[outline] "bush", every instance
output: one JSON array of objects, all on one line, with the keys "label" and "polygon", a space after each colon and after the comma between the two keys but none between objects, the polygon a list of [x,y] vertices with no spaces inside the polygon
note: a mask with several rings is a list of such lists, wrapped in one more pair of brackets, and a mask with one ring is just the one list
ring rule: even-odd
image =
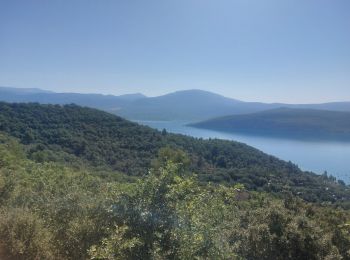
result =
[{"label": "bush", "polygon": [[[53,237],[51,233],[44,225],[40,218],[26,209],[17,208],[17,209],[12,208],[10,209],[2,209],[0,212],[0,237],[2,253],[6,255],[9,259],[38,260],[43,260],[47,259],[49,260],[60,259],[56,252],[57,252],[53,245],[54,245]],[[1,255],[0,258],[3,259]]]}]

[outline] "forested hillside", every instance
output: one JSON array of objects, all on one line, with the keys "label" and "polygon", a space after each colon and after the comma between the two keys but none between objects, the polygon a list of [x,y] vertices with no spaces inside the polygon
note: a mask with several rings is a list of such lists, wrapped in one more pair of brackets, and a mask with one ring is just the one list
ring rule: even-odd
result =
[{"label": "forested hillside", "polygon": [[170,150],[179,150],[188,154],[189,169],[197,174],[200,181],[229,184],[242,183],[249,190],[265,191],[280,194],[284,192],[290,192],[312,202],[330,202],[344,205],[349,204],[350,194],[349,187],[329,176],[321,176],[311,173],[303,172],[290,162],[285,162],[241,143],[219,140],[205,140],[161,132],[125,120],[117,116],[93,109],[80,107],[75,105],[64,105],[14,104],[0,103],[0,131],[19,139],[21,143],[25,145],[29,159],[39,162],[57,162],[72,166],[78,169],[88,168],[110,178],[112,174],[105,174],[104,170],[122,173],[128,176],[142,176],[147,174],[150,167],[154,166],[154,161],[160,149],[166,147]]},{"label": "forested hillside", "polygon": [[[350,259],[350,212],[336,207],[307,203],[289,193],[282,199],[265,193],[247,192],[241,184],[231,186],[199,183],[195,174],[189,169],[188,158],[184,152],[165,149],[160,152],[148,174],[136,181],[102,179],[93,169],[78,169],[62,162],[36,162],[28,158],[30,154],[27,146],[19,144],[17,140],[4,134],[0,134],[0,259],[7,260],[71,260],[98,259],[102,260],[149,259],[272,259],[281,260],[304,259],[312,260],[325,259]],[[61,155],[60,151],[53,151],[54,154]],[[110,170],[107,174],[117,174]]]},{"label": "forested hillside", "polygon": [[330,111],[325,110],[303,109],[280,108],[256,113],[241,115],[235,115],[211,119],[191,125],[195,127],[211,129],[229,132],[236,132],[248,134],[261,135],[276,137],[307,139],[314,139],[345,140],[350,141],[350,112]]}]

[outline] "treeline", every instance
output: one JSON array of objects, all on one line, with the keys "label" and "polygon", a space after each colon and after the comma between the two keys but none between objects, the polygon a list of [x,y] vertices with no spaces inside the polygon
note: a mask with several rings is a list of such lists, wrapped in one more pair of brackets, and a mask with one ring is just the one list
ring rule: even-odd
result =
[{"label": "treeline", "polygon": [[248,192],[242,184],[231,185],[207,184],[199,183],[196,175],[190,171],[191,163],[186,153],[180,150],[161,149],[152,163],[153,167],[147,175],[133,182],[120,180],[116,181],[102,178],[93,171],[80,169],[57,162],[38,162],[28,159],[28,148],[7,135],[0,135],[0,258],[5,260],[20,259],[49,259],[98,259],[102,260],[123,259],[292,259],[350,259],[350,211],[305,202],[289,193],[283,199],[261,192]]},{"label": "treeline", "polygon": [[[278,194],[289,192],[311,202],[323,202],[339,204],[345,207],[350,207],[350,189],[342,182],[338,182],[332,178],[325,178],[312,173],[303,172],[294,164],[277,159],[242,143],[215,139],[207,140],[198,139],[159,131],[127,121],[119,117],[98,110],[71,105],[8,104],[0,102],[0,131],[17,138],[25,145],[28,158],[37,162],[59,162],[80,169],[88,168],[100,173],[109,178],[122,178],[117,172],[125,174],[125,178],[129,178],[146,175],[159,149],[166,147],[184,150],[189,156],[189,169],[197,174],[200,181],[227,184],[243,183],[248,190],[271,192]],[[113,174],[104,173],[112,170]]]}]

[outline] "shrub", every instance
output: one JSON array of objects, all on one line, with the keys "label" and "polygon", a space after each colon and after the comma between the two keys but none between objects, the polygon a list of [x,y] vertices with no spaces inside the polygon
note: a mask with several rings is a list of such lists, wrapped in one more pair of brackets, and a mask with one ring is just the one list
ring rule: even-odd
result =
[{"label": "shrub", "polygon": [[47,259],[49,260],[60,259],[55,250],[53,238],[51,233],[44,225],[40,218],[26,209],[17,208],[12,208],[10,209],[2,209],[0,212],[0,240],[3,253],[10,259],[29,260],[43,260]]}]

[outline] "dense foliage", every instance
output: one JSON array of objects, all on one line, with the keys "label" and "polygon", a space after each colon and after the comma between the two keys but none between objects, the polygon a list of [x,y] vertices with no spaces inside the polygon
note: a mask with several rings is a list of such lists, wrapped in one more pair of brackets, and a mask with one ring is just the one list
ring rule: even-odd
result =
[{"label": "dense foliage", "polygon": [[0,258],[5,260],[20,259],[30,260],[35,259],[101,259],[281,259],[350,259],[350,212],[332,207],[306,203],[290,194],[283,200],[264,193],[247,192],[241,184],[226,186],[214,184],[199,184],[196,175],[191,173],[189,160],[183,151],[166,149],[161,150],[158,156],[153,162],[154,168],[145,176],[134,182],[114,181],[96,176],[93,171],[81,170],[56,162],[35,162],[27,158],[28,150],[14,139],[0,134]]},{"label": "dense foliage", "polygon": [[[267,155],[251,147],[241,143],[215,139],[205,140],[162,132],[127,121],[117,116],[93,109],[80,107],[75,105],[64,105],[14,104],[0,103],[0,130],[20,140],[25,145],[29,158],[37,162],[58,162],[73,166],[78,169],[94,168],[94,172],[99,172],[110,178],[119,177],[116,171],[132,176],[142,176],[146,174],[158,152],[162,147],[167,147],[171,150],[178,149],[185,151],[189,156],[189,169],[199,175],[199,181],[231,184],[242,183],[249,190],[254,190],[278,193],[285,192],[290,192],[312,202],[329,202],[349,206],[350,194],[349,187],[342,182],[338,183],[333,177],[321,176],[311,173],[302,172],[298,167],[289,162],[282,161],[272,156]],[[104,170],[113,171],[113,174],[106,174]]]}]

